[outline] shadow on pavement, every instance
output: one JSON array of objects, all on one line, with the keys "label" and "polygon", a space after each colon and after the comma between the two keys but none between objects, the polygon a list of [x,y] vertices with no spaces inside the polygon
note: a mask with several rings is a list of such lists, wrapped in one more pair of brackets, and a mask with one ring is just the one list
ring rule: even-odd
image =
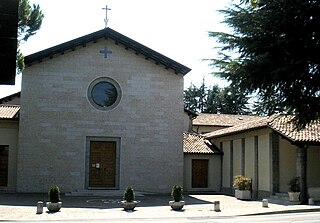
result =
[{"label": "shadow on pavement", "polygon": [[[121,207],[119,203],[122,199],[122,197],[116,197],[90,196],[82,197],[68,196],[60,195],[63,203],[62,207],[67,208],[95,208],[100,209],[119,208]],[[19,206],[37,206],[37,201],[43,201],[44,205],[48,201],[47,194],[15,193],[0,193],[0,205]],[[160,195],[151,195],[139,196],[135,198],[139,203],[137,207],[167,206],[169,206],[168,203],[171,199],[170,195],[158,194]],[[192,197],[188,195],[184,195],[184,199],[187,205],[204,204],[213,204],[210,202]]]}]

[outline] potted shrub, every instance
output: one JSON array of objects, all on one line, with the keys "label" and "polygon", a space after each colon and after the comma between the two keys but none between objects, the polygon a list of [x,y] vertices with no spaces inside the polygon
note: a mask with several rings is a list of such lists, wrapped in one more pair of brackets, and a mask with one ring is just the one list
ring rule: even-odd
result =
[{"label": "potted shrub", "polygon": [[289,191],[288,193],[289,197],[289,201],[292,202],[299,202],[300,198],[300,181],[299,177],[295,177],[291,179],[288,184],[289,186]]},{"label": "potted shrub", "polygon": [[174,185],[171,192],[171,195],[173,199],[173,201],[169,201],[169,204],[173,210],[182,210],[183,206],[185,205],[185,201],[183,201],[183,193],[182,195],[183,190],[182,186],[178,185]]},{"label": "potted shrub", "polygon": [[46,206],[49,212],[58,212],[61,208],[62,204],[60,196],[60,190],[58,186],[52,186],[49,190],[48,192],[49,202],[46,203]]},{"label": "potted shrub", "polygon": [[135,194],[132,186],[128,186],[125,191],[123,197],[123,199],[125,200],[121,201],[122,206],[126,211],[128,210],[132,211],[136,207],[137,201],[135,201]]},{"label": "potted shrub", "polygon": [[251,198],[252,183],[252,179],[251,178],[240,175],[236,175],[238,176],[234,176],[233,187],[235,190],[235,196],[237,199],[246,200],[250,200]]}]

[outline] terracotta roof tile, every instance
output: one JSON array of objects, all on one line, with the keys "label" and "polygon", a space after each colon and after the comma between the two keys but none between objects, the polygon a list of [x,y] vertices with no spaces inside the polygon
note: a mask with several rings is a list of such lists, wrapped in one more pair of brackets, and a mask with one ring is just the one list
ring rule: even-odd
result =
[{"label": "terracotta roof tile", "polygon": [[202,113],[198,114],[198,117],[193,120],[193,125],[213,126],[224,126],[228,127],[244,123],[251,121],[259,120],[265,117],[258,116],[242,115],[222,114],[215,114]]},{"label": "terracotta roof tile", "polygon": [[278,116],[277,118],[271,121],[270,120],[269,126],[274,130],[278,132],[286,137],[292,141],[297,142],[320,142],[320,120],[313,121],[313,122],[308,125],[303,129],[300,130],[296,129],[294,124],[292,121],[294,118],[294,116]]},{"label": "terracotta roof tile", "polygon": [[183,133],[184,140],[183,143],[183,149],[184,153],[204,154],[220,154],[220,153],[219,149],[215,149],[213,145],[207,140],[202,136],[200,135],[184,132],[186,133]]},{"label": "terracotta roof tile", "polygon": [[17,118],[18,114],[20,110],[20,106],[14,105],[7,105],[3,104],[1,105],[0,106],[0,118],[3,119],[12,119]]},{"label": "terracotta roof tile", "polygon": [[242,124],[241,124],[219,130],[218,130],[202,135],[206,138],[215,138],[233,134],[236,133],[244,132],[253,129],[267,127],[267,124],[270,117],[264,117],[257,120],[250,121]]},{"label": "terracotta roof tile", "polygon": [[272,115],[274,116],[265,117],[257,121],[253,121],[219,130],[208,133],[203,135],[206,139],[216,138],[248,131],[253,130],[260,128],[270,128],[277,132],[283,136],[294,142],[311,142],[320,143],[320,120],[314,122],[308,125],[304,129],[300,130],[296,129],[292,121],[295,116],[285,115]]}]

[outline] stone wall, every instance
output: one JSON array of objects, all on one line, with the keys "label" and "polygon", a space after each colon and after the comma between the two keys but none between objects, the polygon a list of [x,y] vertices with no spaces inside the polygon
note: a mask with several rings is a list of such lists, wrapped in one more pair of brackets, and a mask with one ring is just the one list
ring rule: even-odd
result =
[{"label": "stone wall", "polygon": [[[117,138],[121,142],[119,158],[119,189],[123,189],[128,185],[132,185],[136,190],[156,192],[169,192],[173,184],[178,183],[182,184],[183,178],[183,153],[182,149],[183,129],[183,77],[134,52],[120,45],[116,45],[112,39],[87,44],[87,45],[43,61],[25,69],[22,82],[20,130],[18,162],[18,174],[17,191],[22,192],[45,192],[51,184],[59,185],[63,192],[85,189],[85,182],[87,177],[86,162],[87,141],[88,137],[96,137]],[[110,77],[119,84],[122,91],[122,98],[118,106],[110,111],[102,111],[95,108],[89,103],[87,96],[88,87],[92,81],[100,77]],[[98,52],[106,47],[113,52],[107,60]]]}]

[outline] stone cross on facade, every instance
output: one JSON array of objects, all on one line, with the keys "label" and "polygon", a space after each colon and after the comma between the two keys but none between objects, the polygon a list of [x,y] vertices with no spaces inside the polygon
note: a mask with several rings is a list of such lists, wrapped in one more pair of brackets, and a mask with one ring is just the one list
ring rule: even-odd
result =
[{"label": "stone cross on facade", "polygon": [[112,51],[110,50],[106,47],[102,50],[99,51],[101,52],[99,53],[104,54],[104,58],[108,58],[108,54],[112,54]]}]

